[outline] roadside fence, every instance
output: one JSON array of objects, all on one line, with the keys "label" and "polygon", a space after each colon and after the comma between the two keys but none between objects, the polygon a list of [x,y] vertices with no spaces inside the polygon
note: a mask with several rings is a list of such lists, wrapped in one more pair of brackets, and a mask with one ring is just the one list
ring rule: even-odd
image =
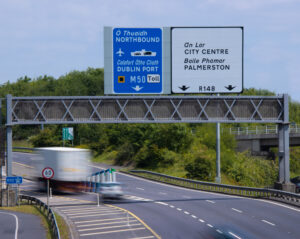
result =
[{"label": "roadside fence", "polygon": [[[267,125],[265,126],[258,126],[242,127],[238,127],[222,128],[222,133],[224,133],[226,131],[234,135],[251,135],[270,134],[278,134],[278,125]],[[289,133],[300,133],[300,125],[294,124],[290,124],[289,131]]]}]

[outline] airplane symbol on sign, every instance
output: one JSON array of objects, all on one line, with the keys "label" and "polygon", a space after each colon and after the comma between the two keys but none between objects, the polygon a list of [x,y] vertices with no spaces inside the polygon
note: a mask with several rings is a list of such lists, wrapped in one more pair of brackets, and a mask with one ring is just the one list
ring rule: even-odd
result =
[{"label": "airplane symbol on sign", "polygon": [[121,49],[121,48],[118,49],[120,50],[115,53],[119,55],[120,58],[123,54],[125,54]]}]

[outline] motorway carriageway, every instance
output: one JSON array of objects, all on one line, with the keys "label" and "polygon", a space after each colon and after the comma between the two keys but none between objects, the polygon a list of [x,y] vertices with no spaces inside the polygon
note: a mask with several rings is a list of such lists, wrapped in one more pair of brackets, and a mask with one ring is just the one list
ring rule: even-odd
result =
[{"label": "motorway carriageway", "polygon": [[[140,230],[147,233],[143,235],[137,234],[139,230],[117,232],[122,234],[110,234],[110,238],[162,238],[171,239],[180,238],[184,239],[189,238],[261,238],[286,238],[300,238],[300,209],[271,201],[244,198],[200,191],[168,185],[118,173],[117,180],[123,183],[125,195],[123,200],[115,201],[106,201],[96,210],[96,195],[92,193],[86,193],[78,195],[72,195],[54,196],[52,200],[61,198],[61,202],[57,208],[71,221],[70,226],[75,228],[77,235],[88,234],[85,238],[106,238],[95,234],[93,230],[79,231],[89,228],[83,224],[79,228],[72,216],[78,219],[85,215],[91,216],[88,220],[83,218],[87,223],[98,224],[109,222],[105,221],[93,222],[92,214],[117,213],[109,215],[114,217],[105,219],[118,219],[109,221],[114,223],[108,224],[111,231],[123,230],[120,226],[129,221],[133,224],[132,228],[145,228]],[[15,163],[13,167],[25,165],[31,165],[32,154],[14,153],[13,158]],[[93,163],[93,170],[98,171],[102,168]],[[104,228],[105,224],[93,226]],[[119,225],[117,220],[121,220]]]}]

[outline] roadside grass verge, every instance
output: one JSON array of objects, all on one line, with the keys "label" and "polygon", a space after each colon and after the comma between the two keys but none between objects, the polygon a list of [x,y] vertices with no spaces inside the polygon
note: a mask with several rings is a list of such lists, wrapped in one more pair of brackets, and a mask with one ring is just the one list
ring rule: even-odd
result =
[{"label": "roadside grass verge", "polygon": [[[46,232],[46,238],[49,239],[55,238],[54,237],[52,233],[50,224],[47,219],[46,215],[45,215],[41,212],[39,208],[33,205],[19,205],[21,206],[11,207],[0,207],[0,210],[6,210],[24,213],[31,214],[38,216],[41,220],[41,223],[44,228]],[[63,218],[56,214],[55,215],[60,232],[60,238],[63,239],[70,239],[70,235],[68,226],[67,225]]]}]

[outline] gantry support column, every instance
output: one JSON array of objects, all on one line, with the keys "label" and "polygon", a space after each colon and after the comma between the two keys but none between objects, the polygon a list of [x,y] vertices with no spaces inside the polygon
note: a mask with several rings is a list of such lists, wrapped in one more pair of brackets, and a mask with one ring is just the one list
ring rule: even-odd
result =
[{"label": "gantry support column", "polygon": [[295,192],[295,185],[290,183],[290,167],[289,146],[289,108],[288,95],[284,93],[284,102],[283,100],[284,108],[283,123],[280,123],[278,127],[278,148],[279,168],[279,172],[278,181],[279,182],[275,183],[275,188],[278,189],[293,192]]},{"label": "gantry support column", "polygon": [[7,105],[7,112],[6,131],[7,143],[6,147],[7,157],[7,163],[6,167],[7,172],[7,176],[12,176],[12,97],[11,95],[7,95],[6,97]]}]

